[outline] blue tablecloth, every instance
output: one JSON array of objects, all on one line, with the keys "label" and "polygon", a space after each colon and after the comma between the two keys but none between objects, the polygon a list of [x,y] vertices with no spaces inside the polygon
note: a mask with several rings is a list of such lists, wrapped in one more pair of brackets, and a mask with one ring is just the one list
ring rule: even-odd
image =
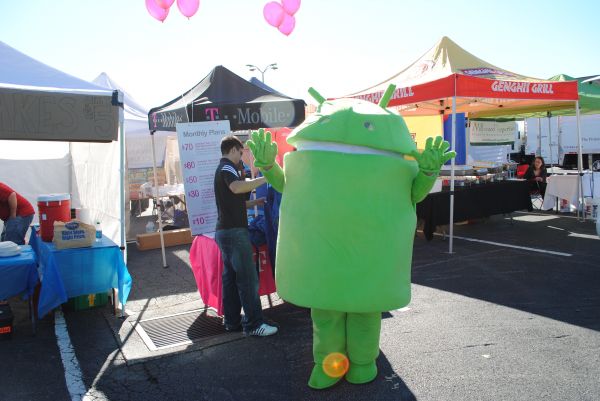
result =
[{"label": "blue tablecloth", "polygon": [[13,296],[21,294],[26,298],[32,295],[38,280],[37,261],[36,256],[31,246],[27,245],[21,245],[21,254],[17,256],[7,257],[0,257],[0,300],[8,299]]},{"label": "blue tablecloth", "polygon": [[57,250],[52,242],[43,242],[34,232],[30,239],[30,243],[38,256],[42,283],[38,308],[39,317],[43,317],[52,309],[66,302],[68,298],[107,291],[113,288],[119,289],[119,301],[125,306],[132,284],[132,279],[123,260],[123,256],[118,246],[107,237],[103,237],[101,241],[97,242],[91,247]]}]

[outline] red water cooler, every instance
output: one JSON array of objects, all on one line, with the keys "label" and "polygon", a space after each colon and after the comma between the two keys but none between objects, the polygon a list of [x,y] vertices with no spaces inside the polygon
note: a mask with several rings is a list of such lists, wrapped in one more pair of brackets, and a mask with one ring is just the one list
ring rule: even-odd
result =
[{"label": "red water cooler", "polygon": [[54,232],[54,222],[57,221],[67,222],[71,220],[70,201],[70,194],[48,194],[46,195],[40,195],[37,199],[42,240],[48,242],[52,241]]}]

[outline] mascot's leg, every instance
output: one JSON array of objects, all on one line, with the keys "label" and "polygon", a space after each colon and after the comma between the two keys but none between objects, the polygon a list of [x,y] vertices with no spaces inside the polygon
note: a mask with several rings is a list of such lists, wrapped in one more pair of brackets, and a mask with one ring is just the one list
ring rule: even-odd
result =
[{"label": "mascot's leg", "polygon": [[334,311],[317,309],[312,308],[311,315],[313,323],[313,356],[315,364],[308,383],[311,388],[318,389],[323,389],[331,386],[337,383],[341,378],[343,374],[338,377],[332,377],[323,370],[323,362],[328,355],[335,352],[346,355],[346,313]]},{"label": "mascot's leg", "polygon": [[377,375],[376,359],[379,353],[379,344],[381,324],[381,312],[373,313],[348,313],[347,320],[347,349],[350,366],[346,378],[347,381],[354,384],[362,384],[374,380]]}]

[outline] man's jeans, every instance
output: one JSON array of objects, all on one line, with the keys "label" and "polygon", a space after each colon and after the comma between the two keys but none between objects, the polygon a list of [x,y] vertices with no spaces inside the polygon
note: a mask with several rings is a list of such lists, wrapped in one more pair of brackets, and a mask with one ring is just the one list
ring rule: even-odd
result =
[{"label": "man's jeans", "polygon": [[[222,278],[223,292],[224,322],[227,329],[236,329],[241,323],[246,333],[260,326],[263,322],[262,307],[258,293],[259,284],[257,271],[253,262],[253,249],[249,237],[249,231],[245,228],[232,228],[234,229],[218,230],[215,234],[215,239],[221,251],[223,260],[223,271]],[[241,319],[240,313],[242,306],[244,310],[244,318]]]},{"label": "man's jeans", "polygon": [[4,222],[4,228],[0,237],[0,241],[11,241],[19,245],[25,245],[25,236],[33,219],[33,215],[28,216],[17,216],[14,218],[10,218]]}]

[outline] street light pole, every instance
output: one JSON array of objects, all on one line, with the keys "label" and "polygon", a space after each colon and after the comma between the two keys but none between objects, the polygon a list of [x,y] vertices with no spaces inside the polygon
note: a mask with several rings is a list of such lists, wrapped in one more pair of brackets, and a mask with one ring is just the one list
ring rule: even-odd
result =
[{"label": "street light pole", "polygon": [[260,72],[261,74],[261,80],[264,84],[264,76],[266,72],[270,69],[274,70],[278,69],[277,63],[272,63],[263,68],[262,69],[256,66],[251,64],[247,64],[246,66],[248,67],[250,71],[254,71],[256,70]]}]

